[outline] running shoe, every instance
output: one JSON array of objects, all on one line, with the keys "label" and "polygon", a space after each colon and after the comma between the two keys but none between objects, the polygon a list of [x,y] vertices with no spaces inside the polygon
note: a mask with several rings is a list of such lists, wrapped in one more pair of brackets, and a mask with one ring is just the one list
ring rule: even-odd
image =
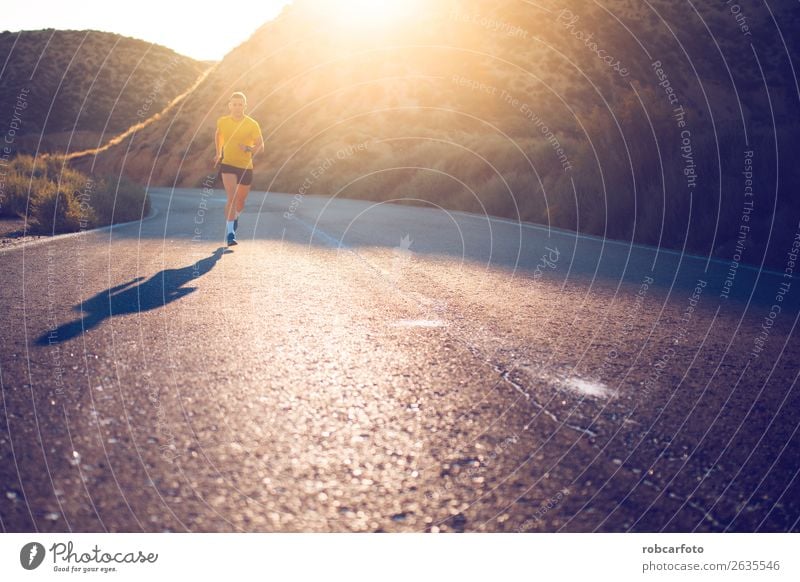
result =
[{"label": "running shoe", "polygon": [[237,239],[236,241],[235,233],[229,233],[227,236],[227,246],[233,246],[238,244]]}]

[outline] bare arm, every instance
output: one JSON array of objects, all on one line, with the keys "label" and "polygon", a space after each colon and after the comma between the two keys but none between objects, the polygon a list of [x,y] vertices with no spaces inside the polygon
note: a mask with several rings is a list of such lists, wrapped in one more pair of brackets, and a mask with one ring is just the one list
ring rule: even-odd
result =
[{"label": "bare arm", "polygon": [[259,134],[255,139],[255,145],[251,146],[244,144],[239,144],[240,149],[244,152],[251,153],[251,156],[254,156],[264,150],[264,142],[262,136]]},{"label": "bare arm", "polygon": [[256,140],[255,150],[254,148],[253,153],[254,156],[264,151],[265,147],[264,141],[262,136],[260,134]]}]

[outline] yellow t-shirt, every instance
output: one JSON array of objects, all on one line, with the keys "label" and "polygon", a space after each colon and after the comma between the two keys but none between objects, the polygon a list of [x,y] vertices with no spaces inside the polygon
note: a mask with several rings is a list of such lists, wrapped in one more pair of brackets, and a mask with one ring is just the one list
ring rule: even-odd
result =
[{"label": "yellow t-shirt", "polygon": [[223,154],[221,163],[244,169],[253,169],[252,153],[243,151],[238,144],[254,147],[258,139],[262,136],[259,124],[252,118],[246,115],[240,120],[235,120],[231,115],[218,118],[217,127],[222,137]]}]

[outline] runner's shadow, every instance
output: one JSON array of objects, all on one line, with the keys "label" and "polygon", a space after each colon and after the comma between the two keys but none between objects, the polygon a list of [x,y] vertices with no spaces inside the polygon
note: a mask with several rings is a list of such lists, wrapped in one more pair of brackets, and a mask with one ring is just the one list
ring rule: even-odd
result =
[{"label": "runner's shadow", "polygon": [[165,269],[143,282],[144,277],[138,277],[130,281],[103,291],[77,305],[73,309],[84,314],[81,319],[62,325],[58,328],[42,335],[36,341],[36,345],[50,345],[65,342],[97,326],[104,320],[111,317],[147,311],[162,307],[195,291],[197,287],[183,287],[189,282],[209,272],[225,252],[224,248],[218,248],[212,255],[186,267],[175,269]]}]

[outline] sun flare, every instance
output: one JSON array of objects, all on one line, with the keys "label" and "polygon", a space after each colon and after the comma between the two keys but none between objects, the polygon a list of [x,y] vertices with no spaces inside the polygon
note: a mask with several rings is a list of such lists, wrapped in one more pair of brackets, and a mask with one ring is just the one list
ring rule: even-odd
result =
[{"label": "sun flare", "polygon": [[419,11],[421,0],[336,0],[324,2],[328,11],[331,24],[340,29],[354,31],[361,30],[366,31],[391,28],[409,23]]}]

